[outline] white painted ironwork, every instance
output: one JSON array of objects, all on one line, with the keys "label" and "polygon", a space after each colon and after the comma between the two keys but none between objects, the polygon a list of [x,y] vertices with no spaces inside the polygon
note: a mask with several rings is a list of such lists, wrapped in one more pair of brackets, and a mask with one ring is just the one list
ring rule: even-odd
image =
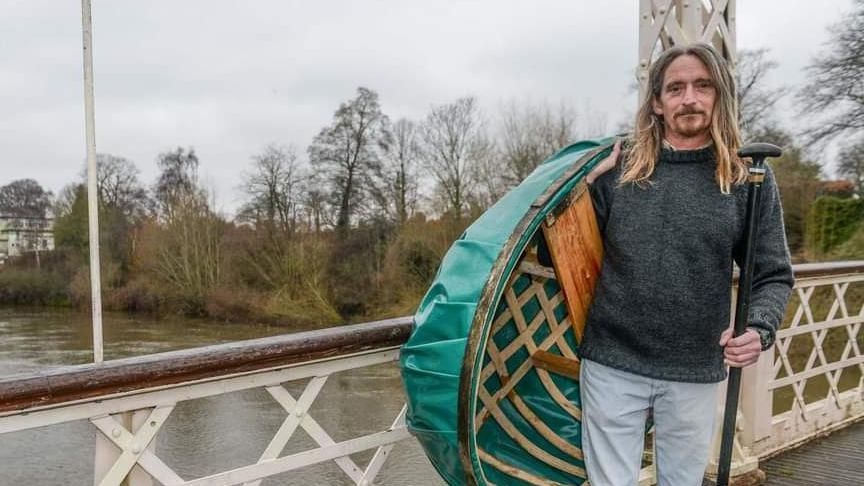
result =
[{"label": "white painted ironwork", "polygon": [[[733,475],[746,473],[758,468],[758,462],[813,438],[853,423],[864,417],[864,357],[859,346],[864,320],[864,273],[799,279],[796,283],[790,305],[791,316],[777,333],[776,343],[772,351],[763,353],[755,366],[745,369],[743,375],[742,392],[733,462]],[[842,349],[836,360],[830,360],[826,354],[828,344],[826,339],[832,330],[842,331],[846,339],[833,342],[834,350]],[[774,405],[785,388],[792,391],[790,410],[774,414]],[[823,396],[808,390],[808,383],[824,379],[828,386]],[[856,383],[841,388],[840,380],[844,373],[854,373],[858,378]]]},{"label": "white painted ironwork", "polygon": [[[864,275],[856,275],[808,279],[796,285],[794,299],[795,311],[789,325],[778,331],[774,355],[764,357],[763,372],[768,373],[767,386],[758,391],[763,408],[759,411],[763,417],[769,417],[770,430],[763,430],[751,446],[755,454],[766,455],[793,445],[802,439],[828,431],[847,422],[864,416],[864,357],[859,346],[864,318],[864,302],[851,295],[860,296],[864,290]],[[841,330],[846,338],[833,346],[843,346],[839,357],[832,361],[826,357],[826,338],[832,330]],[[777,396],[783,388],[791,389],[793,395],[791,409],[775,415],[770,413]],[[823,379],[828,385],[823,397],[806,392],[808,383]],[[840,388],[840,380],[844,373],[857,373],[857,383],[845,389]],[[805,341],[807,358],[803,366],[794,366],[796,359],[792,352],[801,352],[801,340]],[[799,364],[803,355],[799,354],[797,358]],[[822,302],[814,303],[817,298]]]},{"label": "white painted ironwork", "polygon": [[649,65],[659,52],[673,46],[697,42],[713,44],[733,66],[737,63],[736,51],[735,0],[639,0],[639,43],[637,77],[640,85],[640,99],[644,91],[647,81]]},{"label": "white painted ironwork", "polygon": [[[288,391],[280,385],[267,387],[268,393],[287,411],[288,415],[258,461],[259,464],[277,458],[280,454],[301,422],[305,421],[303,428],[315,438],[311,429],[318,433],[320,427],[307,413],[313,402],[322,389],[328,376],[314,378],[308,383],[299,400],[295,401]],[[336,463],[354,480],[359,469],[349,458],[342,458]],[[260,481],[247,483],[248,486],[258,486]],[[319,445],[325,445],[320,442],[316,439]]]},{"label": "white painted ironwork", "polygon": [[[367,486],[372,485],[375,478],[380,471],[393,448],[394,444],[392,443],[378,448],[357,484],[360,486]],[[390,428],[393,429],[400,428],[404,428],[406,424],[405,419],[406,419],[407,405],[403,405],[402,409]]]},{"label": "white painted ironwork", "polygon": [[[110,416],[111,420],[117,421],[122,428],[115,428],[112,423],[110,437],[107,432],[96,434],[96,447],[94,455],[94,485],[98,485],[98,479],[107,475],[124,451],[122,444],[118,445],[112,437],[119,438],[123,437],[122,441],[129,441],[130,432],[137,433],[151,417],[153,409],[143,409],[138,411]],[[169,478],[172,471],[159,470],[159,474],[151,477],[141,466],[134,465],[128,474],[128,483],[137,486],[153,486],[152,477],[158,477]],[[148,468],[156,470],[162,465],[160,460],[154,460],[155,442],[151,439],[138,461],[142,464],[146,464]],[[91,423],[99,427],[96,421],[105,419],[109,416],[91,419]],[[157,426],[161,426],[164,420],[160,420]]]},{"label": "white painted ironwork", "polygon": [[92,28],[91,5],[90,0],[82,0],[82,22],[85,108],[85,124],[87,156],[89,239],[91,292],[93,353],[94,362],[103,362],[102,310],[101,297],[101,278],[99,252],[98,195],[95,138],[95,118],[92,43]]},{"label": "white painted ironwork", "polygon": [[[112,442],[121,452],[107,472],[97,478],[99,486],[119,485],[126,479],[134,466],[138,464],[155,479],[166,485],[179,484],[183,481],[149,449],[156,434],[174,409],[174,405],[154,407],[149,413],[143,423],[134,433],[124,427],[118,417],[104,416],[91,418],[90,422],[102,433],[103,437]],[[142,461],[143,456],[147,457]]]},{"label": "white painted ironwork", "polygon": [[[399,349],[385,348],[374,351],[180,384],[86,399],[75,402],[0,414],[0,434],[85,419],[96,428],[98,441],[94,484],[101,486],[121,485],[140,486],[153,484],[154,480],[166,486],[257,484],[264,478],[323,462],[334,461],[354,484],[371,486],[396,442],[412,438],[406,429],[404,406],[390,427],[378,432],[338,442],[313,418],[314,402],[330,375],[343,371],[397,361]],[[154,439],[176,405],[180,402],[262,387],[288,414],[256,463],[200,478],[184,479],[161,459],[154,447]],[[302,428],[317,444],[316,448],[285,456],[279,456],[298,428]],[[283,383],[309,379],[301,396],[295,399],[284,387]],[[375,450],[374,456],[364,470],[348,456],[366,450]]]}]

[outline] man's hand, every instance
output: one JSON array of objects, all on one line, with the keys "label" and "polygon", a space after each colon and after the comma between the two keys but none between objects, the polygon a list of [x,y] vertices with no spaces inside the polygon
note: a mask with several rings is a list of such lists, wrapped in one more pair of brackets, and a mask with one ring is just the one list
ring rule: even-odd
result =
[{"label": "man's hand", "polygon": [[614,144],[611,154],[604,159],[594,167],[594,168],[585,178],[587,183],[591,184],[601,175],[614,167],[619,157],[620,153],[621,139],[618,139]]},{"label": "man's hand", "polygon": [[733,328],[727,328],[721,335],[719,344],[725,347],[724,352],[724,361],[729,366],[742,368],[754,364],[758,359],[761,352],[761,342],[759,333],[752,329],[748,329],[740,336],[733,338]]}]

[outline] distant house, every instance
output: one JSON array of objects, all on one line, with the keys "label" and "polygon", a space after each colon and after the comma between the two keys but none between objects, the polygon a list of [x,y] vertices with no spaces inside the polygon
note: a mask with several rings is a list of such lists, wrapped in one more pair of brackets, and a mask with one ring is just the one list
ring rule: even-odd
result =
[{"label": "distant house", "polygon": [[853,182],[849,180],[842,179],[838,180],[831,180],[821,181],[820,191],[822,195],[838,197],[844,198],[849,197],[857,198],[856,188]]},{"label": "distant house", "polygon": [[41,218],[28,218],[9,215],[0,215],[0,264],[4,264],[10,257],[16,257],[31,253],[37,253],[54,250],[53,218],[49,217]]}]

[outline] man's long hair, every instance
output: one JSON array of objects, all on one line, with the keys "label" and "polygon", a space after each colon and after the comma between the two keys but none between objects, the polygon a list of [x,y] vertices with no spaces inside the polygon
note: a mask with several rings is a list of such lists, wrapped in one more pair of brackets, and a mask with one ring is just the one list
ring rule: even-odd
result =
[{"label": "man's long hair", "polygon": [[620,179],[620,183],[648,183],[653,171],[662,146],[665,128],[662,116],[654,114],[652,101],[661,97],[665,71],[674,60],[683,55],[696,56],[707,68],[714,84],[716,93],[715,104],[709,129],[716,155],[716,167],[715,178],[722,192],[730,194],[732,184],[743,183],[747,177],[746,163],[736,156],[741,143],[737,119],[738,115],[735,83],[727,63],[714,48],[706,44],[693,44],[686,46],[673,47],[663,52],[650,68],[647,88],[637,115],[635,127]]}]

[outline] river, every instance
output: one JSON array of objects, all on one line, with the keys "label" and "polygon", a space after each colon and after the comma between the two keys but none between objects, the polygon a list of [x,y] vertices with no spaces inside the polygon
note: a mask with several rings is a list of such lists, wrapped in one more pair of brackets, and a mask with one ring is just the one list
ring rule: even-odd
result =
[{"label": "river", "polygon": [[[262,388],[180,403],[157,437],[156,454],[186,480],[254,463],[284,419],[286,413]],[[85,420],[37,429],[0,435],[0,485],[92,485],[94,448],[96,429]],[[48,367],[86,363],[92,361],[90,319],[86,314],[62,310],[0,308],[0,376],[30,372]],[[338,441],[385,429],[397,415],[404,401],[399,375],[394,363],[336,374],[331,377],[311,409],[312,416]],[[155,319],[107,312],[104,317],[105,353],[106,360],[287,333],[286,327],[234,324],[177,318]],[[443,485],[416,441],[407,441],[396,446],[375,483],[382,485]],[[334,463],[330,462],[264,480],[264,485],[332,486],[353,484]],[[299,428],[283,454],[297,452],[316,446],[314,442]],[[372,456],[372,451],[351,456],[363,468]],[[296,398],[302,391],[303,383],[293,383],[286,386]]]}]

